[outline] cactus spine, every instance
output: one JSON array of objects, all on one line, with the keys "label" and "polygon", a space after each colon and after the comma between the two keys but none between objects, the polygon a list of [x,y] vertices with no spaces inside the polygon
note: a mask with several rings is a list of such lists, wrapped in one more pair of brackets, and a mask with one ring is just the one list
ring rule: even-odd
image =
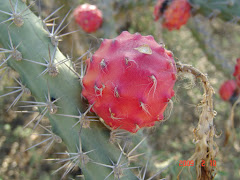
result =
[{"label": "cactus spine", "polygon": [[[70,156],[74,155],[71,153],[79,153],[76,157],[81,159],[78,164],[81,168],[86,179],[104,179],[114,170],[100,164],[104,164],[113,166],[109,158],[117,165],[127,162],[126,157],[119,159],[121,151],[109,142],[109,131],[98,122],[91,124],[91,129],[82,129],[80,134],[81,140],[79,142],[79,137],[80,125],[73,126],[77,123],[76,118],[56,115],[58,114],[71,115],[79,116],[78,108],[83,114],[85,110],[81,101],[81,87],[78,76],[71,71],[72,63],[60,51],[57,47],[53,45],[48,33],[45,29],[42,20],[32,13],[24,3],[20,1],[0,1],[0,41],[5,49],[9,49],[8,45],[10,41],[9,37],[11,37],[12,44],[16,52],[22,56],[21,60],[15,58],[15,55],[0,49],[0,52],[5,52],[6,57],[3,61],[2,66],[6,64],[19,73],[22,84],[30,90],[36,101],[37,102],[24,102],[28,105],[22,105],[25,107],[39,106],[40,116],[33,120],[36,126],[40,121],[44,114],[50,121],[52,127],[52,131],[61,138],[66,145]],[[123,170],[124,179],[138,179],[129,169],[127,164],[117,170]],[[82,165],[81,162],[87,162],[86,159],[97,163],[90,162]],[[82,155],[79,147],[81,141],[82,150]],[[73,166],[74,162],[68,164],[69,167]],[[123,175],[114,172],[115,176]],[[8,9],[17,10],[13,13]],[[14,13],[18,15],[17,17]]]},{"label": "cactus spine", "polygon": [[[112,144],[109,143],[109,131],[101,123],[95,122],[91,123],[91,129],[81,129],[82,123],[76,124],[77,120],[73,117],[79,117],[79,120],[83,120],[87,109],[81,99],[81,86],[79,80],[82,80],[72,70],[72,65],[70,59],[65,57],[57,48],[59,38],[60,26],[58,26],[54,34],[47,31],[44,22],[34,15],[25,4],[20,1],[9,0],[0,3],[0,41],[4,48],[1,48],[0,52],[7,54],[1,66],[6,64],[19,73],[21,80],[21,84],[27,87],[35,98],[37,102],[24,102],[28,105],[23,105],[23,107],[29,107],[38,106],[40,111],[40,115],[32,120],[36,125],[40,124],[43,116],[48,116],[54,133],[61,138],[68,148],[70,158],[61,160],[60,162],[67,162],[56,171],[61,170],[64,166],[69,168],[65,171],[64,175],[78,164],[80,166],[86,179],[106,179],[113,176],[119,179],[139,179],[129,170],[128,163],[130,153],[125,157],[121,151]],[[204,76],[190,67],[185,69],[183,65],[178,65],[179,72],[188,72],[189,69],[196,74],[200,74],[206,90],[206,96],[203,103],[203,114],[207,112],[206,116],[201,115],[199,127],[196,130],[196,137],[200,137],[202,132],[207,132],[206,139],[209,139],[209,144],[201,148],[201,153],[195,153],[191,159],[196,160],[200,169],[199,163],[201,159],[211,160],[215,157],[216,153],[213,149],[213,137],[215,134],[213,126],[213,118],[215,115],[212,108],[212,96],[213,90],[207,87],[208,83]],[[209,179],[213,178],[212,172],[214,168],[208,167],[202,171],[206,173]],[[118,136],[122,132],[112,132],[111,135]],[[208,124],[205,124],[208,117],[212,121]],[[201,178],[201,171],[197,171],[197,175]],[[126,144],[124,143],[121,150],[125,150]],[[199,142],[205,142],[202,137]],[[210,156],[206,153],[211,152]],[[55,138],[60,142],[59,138]]]}]

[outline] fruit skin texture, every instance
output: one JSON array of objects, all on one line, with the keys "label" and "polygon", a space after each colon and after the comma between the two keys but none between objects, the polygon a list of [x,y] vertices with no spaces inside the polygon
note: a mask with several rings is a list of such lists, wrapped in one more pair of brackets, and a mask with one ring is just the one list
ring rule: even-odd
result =
[{"label": "fruit skin texture", "polygon": [[169,30],[180,29],[181,26],[187,23],[187,22],[191,15],[191,7],[187,0],[175,0],[171,1],[167,0],[158,0],[158,1],[155,7],[154,12],[155,21],[157,21],[162,15],[163,21],[162,25]]},{"label": "fruit skin texture", "polygon": [[75,9],[73,13],[75,18],[75,20],[85,32],[90,33],[95,32],[101,25],[103,21],[102,13],[95,5],[91,5],[86,3],[79,6]]},{"label": "fruit skin texture", "polygon": [[238,63],[235,65],[235,70],[233,74],[233,75],[236,79],[237,85],[240,86],[240,58],[237,58],[236,62]]},{"label": "fruit skin texture", "polygon": [[86,74],[83,78],[83,89],[82,94],[89,102],[89,104],[94,104],[92,108],[93,111],[104,120],[105,124],[109,126],[112,129],[124,129],[135,134],[140,128],[154,126],[155,122],[164,119],[163,113],[166,108],[169,101],[174,94],[173,86],[174,86],[176,79],[176,68],[172,53],[157,43],[152,36],[143,36],[137,33],[134,34],[124,31],[119,36],[114,39],[105,39],[98,50],[94,54],[91,58],[86,60],[87,66]]},{"label": "fruit skin texture", "polygon": [[233,96],[237,89],[237,85],[235,80],[228,80],[224,82],[221,86],[219,90],[219,93],[221,97],[224,101],[229,101],[232,96]]}]

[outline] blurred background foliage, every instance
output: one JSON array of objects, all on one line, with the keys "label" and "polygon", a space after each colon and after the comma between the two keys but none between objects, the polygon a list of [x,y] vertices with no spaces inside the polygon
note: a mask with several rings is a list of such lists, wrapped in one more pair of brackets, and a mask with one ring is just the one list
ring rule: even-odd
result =
[{"label": "blurred background foliage", "polygon": [[[231,136],[227,145],[224,145],[226,123],[229,118],[231,106],[230,103],[221,100],[218,91],[221,84],[228,79],[233,79],[232,75],[237,58],[240,57],[240,26],[235,21],[224,21],[217,17],[209,17],[197,14],[188,21],[187,25],[183,26],[180,30],[170,31],[162,28],[160,22],[155,22],[153,16],[153,12],[155,1],[151,0],[91,0],[87,1],[83,0],[42,0],[36,2],[36,5],[32,8],[39,16],[45,17],[59,7],[64,4],[64,6],[57,14],[59,22],[69,10],[76,8],[79,4],[84,3],[96,4],[103,11],[104,22],[100,30],[95,33],[87,34],[80,29],[75,23],[71,14],[68,18],[69,26],[63,31],[68,32],[78,29],[81,30],[69,36],[64,37],[60,47],[61,51],[74,59],[76,59],[88,51],[92,54],[98,48],[103,38],[113,38],[118,35],[121,31],[126,30],[132,33],[138,32],[144,35],[153,35],[156,41],[165,45],[165,47],[173,52],[176,60],[193,66],[200,70],[208,75],[210,81],[216,92],[214,99],[214,107],[218,114],[215,119],[215,126],[219,135],[216,140],[220,150],[216,159],[218,170],[215,180],[229,180],[240,179],[240,114],[238,106],[235,111],[235,139]],[[26,152],[27,148],[43,140],[43,138],[36,135],[44,132],[44,130],[38,127],[35,132],[30,128],[23,129],[24,125],[33,117],[33,114],[14,112],[18,109],[16,107],[12,110],[6,111],[9,106],[16,96],[16,94],[4,98],[0,98],[0,180],[36,179],[45,180],[51,179],[56,180],[61,178],[61,172],[51,176],[51,173],[59,167],[58,164],[43,159],[54,157],[54,153],[59,152],[64,152],[65,148],[60,144],[55,144],[44,154],[44,143]],[[200,101],[202,97],[202,91],[201,86],[192,76],[180,75],[175,86],[174,108],[165,113],[171,113],[170,118],[160,125],[156,127],[148,129],[149,139],[149,148],[153,148],[154,161],[155,168],[169,166],[159,177],[170,179],[177,179],[178,172],[182,169],[179,165],[179,160],[186,160],[193,154],[195,146],[192,141],[193,137],[192,132],[198,121],[198,117],[200,113],[197,105]],[[10,78],[14,72],[8,71],[1,77],[0,86],[0,95],[9,92],[8,86],[14,86],[15,82]],[[180,179],[191,179],[187,166],[181,174]],[[66,179],[81,179],[76,176],[79,169],[75,169]],[[191,166],[190,170],[194,178],[195,169]],[[29,97],[23,97],[24,100]]]}]

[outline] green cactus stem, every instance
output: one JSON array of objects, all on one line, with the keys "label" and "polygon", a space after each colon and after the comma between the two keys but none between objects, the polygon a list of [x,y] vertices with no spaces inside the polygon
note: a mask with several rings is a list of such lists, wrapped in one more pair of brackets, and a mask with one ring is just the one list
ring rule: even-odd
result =
[{"label": "green cactus stem", "polygon": [[[99,122],[92,122],[89,128],[83,128],[80,135],[81,139],[81,146],[79,143],[79,138],[80,124],[75,125],[77,121],[75,117],[62,116],[65,115],[79,116],[79,109],[83,115],[86,109],[81,97],[81,87],[79,78],[71,69],[72,67],[71,60],[65,57],[56,46],[53,46],[42,20],[32,13],[22,1],[6,0],[0,2],[0,42],[5,49],[9,49],[10,37],[13,45],[22,56],[22,60],[16,61],[11,53],[5,52],[6,57],[9,57],[9,60],[4,59],[2,65],[6,64],[19,73],[22,84],[29,89],[36,102],[32,102],[28,101],[24,103],[22,107],[30,107],[37,106],[41,114],[37,118],[32,120],[35,125],[40,124],[42,116],[47,116],[51,124],[53,133],[60,137],[67,147],[70,156],[81,158],[75,165],[79,165],[86,179],[105,179],[111,173],[116,176],[123,175],[122,179],[138,179],[131,171],[127,164],[117,168],[110,162],[112,161],[116,166],[128,162],[127,158],[122,154],[121,150],[109,142],[110,131]],[[69,162],[66,166],[74,166]],[[14,13],[9,11],[14,8]],[[74,154],[78,153],[79,156],[74,156]],[[19,16],[14,16],[16,12]],[[22,22],[16,24],[15,21]],[[111,166],[115,169],[108,168]],[[116,169],[118,173],[114,173]]]},{"label": "green cactus stem", "polygon": [[240,17],[240,8],[239,10],[240,5],[240,1],[236,0],[188,0],[195,9],[196,10],[195,13],[199,13],[209,18],[219,17],[220,18],[225,21],[229,21],[237,23],[239,23]]}]

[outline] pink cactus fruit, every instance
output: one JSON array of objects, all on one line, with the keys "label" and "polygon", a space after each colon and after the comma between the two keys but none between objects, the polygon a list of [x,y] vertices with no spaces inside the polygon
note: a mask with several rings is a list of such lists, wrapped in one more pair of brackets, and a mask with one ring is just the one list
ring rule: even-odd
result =
[{"label": "pink cactus fruit", "polygon": [[105,39],[98,50],[94,54],[91,58],[86,61],[87,65],[86,74],[83,79],[83,89],[82,94],[89,102],[89,104],[94,104],[92,108],[93,111],[104,120],[105,124],[109,126],[112,129],[124,129],[135,134],[140,128],[154,126],[155,122],[165,119],[163,113],[167,106],[170,99],[174,96],[174,92],[173,88],[176,80],[176,68],[172,53],[157,43],[152,36],[143,36],[138,33],[132,34],[124,30],[119,36],[114,39]]},{"label": "pink cactus fruit", "polygon": [[91,5],[86,3],[79,6],[74,10],[73,15],[74,13],[75,20],[84,31],[90,33],[95,32],[101,26],[103,19],[102,17],[102,13],[95,5]]},{"label": "pink cactus fruit", "polygon": [[154,10],[155,21],[156,21],[161,17],[163,18],[163,22],[162,25],[169,30],[180,29],[181,26],[187,23],[188,20],[191,16],[191,7],[188,1],[189,0],[158,0]]},{"label": "pink cactus fruit", "polygon": [[233,96],[237,89],[237,85],[235,80],[228,80],[224,82],[221,86],[219,90],[220,97],[225,101],[229,101],[232,96]]},{"label": "pink cactus fruit", "polygon": [[233,74],[233,75],[236,79],[237,85],[240,86],[240,58],[237,58],[236,62],[238,63],[235,65],[235,70]]}]

